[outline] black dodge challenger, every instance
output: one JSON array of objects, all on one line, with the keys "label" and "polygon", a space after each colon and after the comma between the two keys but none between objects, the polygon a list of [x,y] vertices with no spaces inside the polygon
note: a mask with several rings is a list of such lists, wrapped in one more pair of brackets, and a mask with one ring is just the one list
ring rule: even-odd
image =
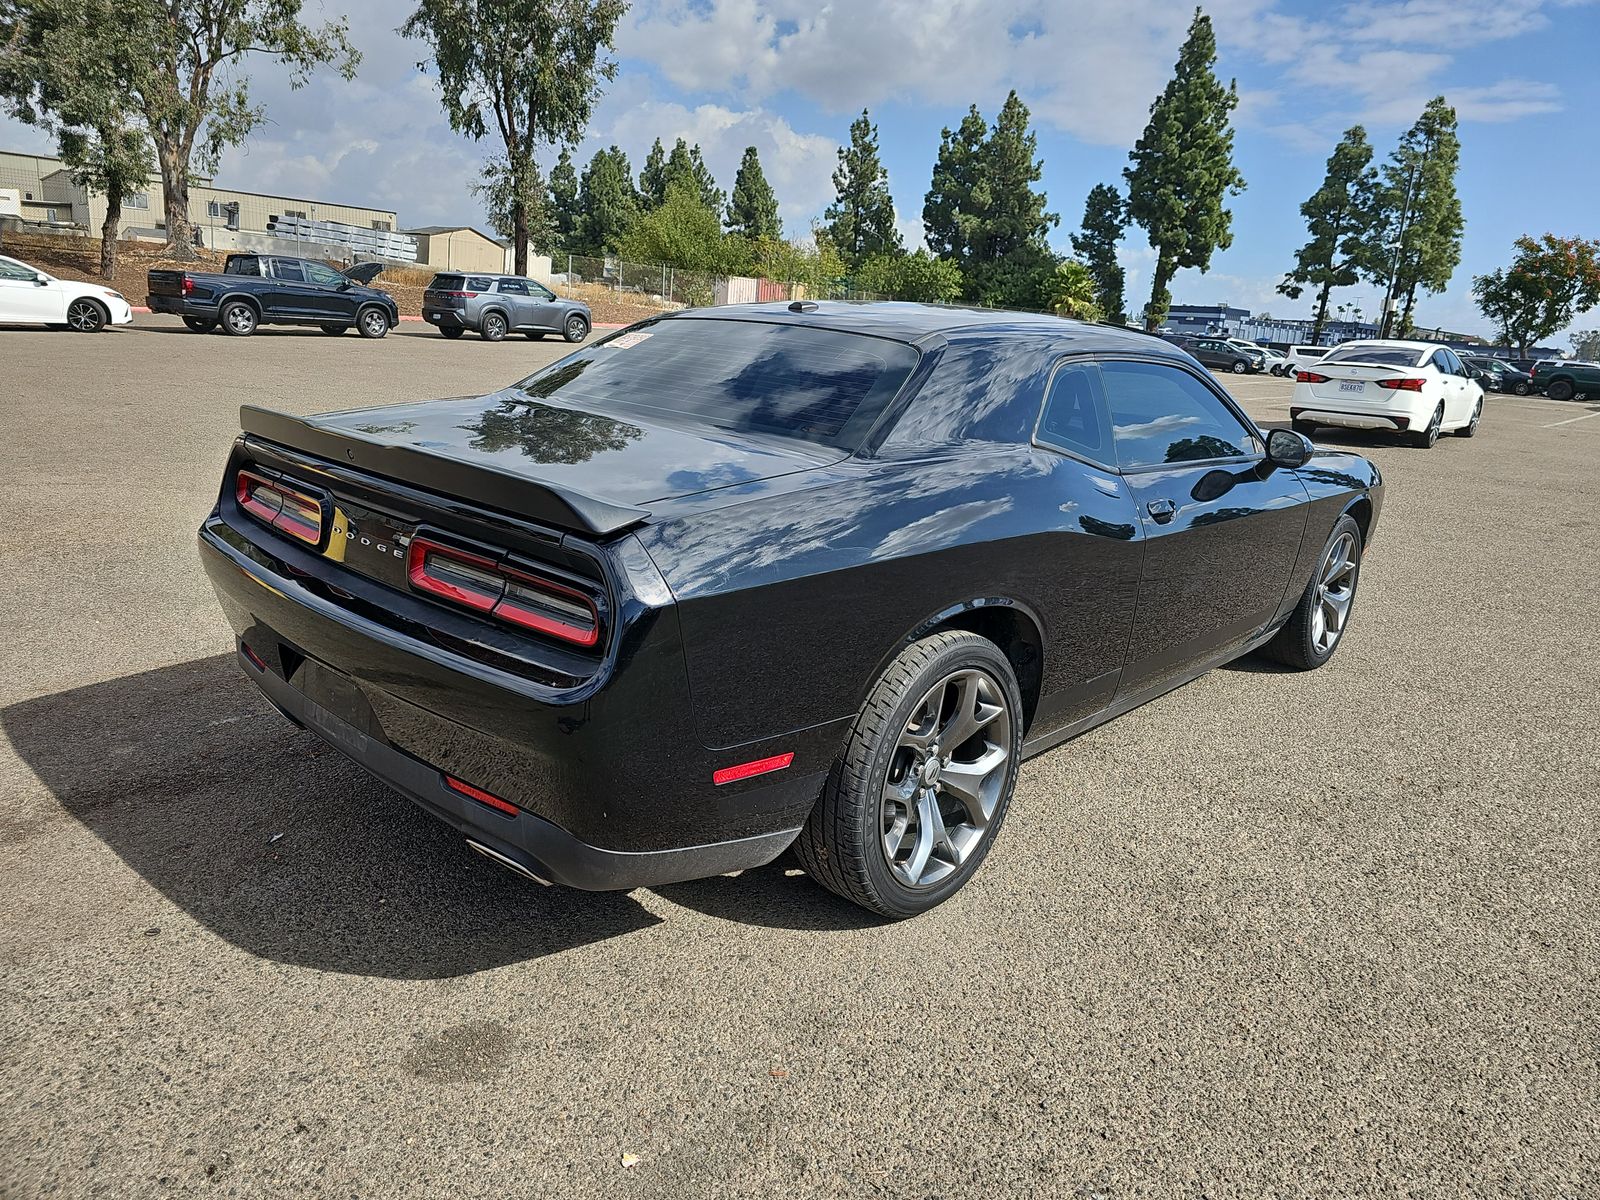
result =
[{"label": "black dodge challenger", "polygon": [[682,312],[614,333],[491,396],[374,408],[301,419],[246,406],[217,506],[199,531],[201,557],[237,636],[242,666],[282,712],[457,829],[479,853],[532,879],[598,890],[660,884],[759,866],[789,848],[824,886],[888,917],[910,916],[946,899],[974,873],[1002,824],[1022,761],[1257,647],[1297,669],[1326,663],[1345,630],[1383,488],[1376,467],[1357,455],[1319,450],[1297,432],[1259,429],[1190,355],[1155,336],[1047,317],[909,305],[799,302]]}]

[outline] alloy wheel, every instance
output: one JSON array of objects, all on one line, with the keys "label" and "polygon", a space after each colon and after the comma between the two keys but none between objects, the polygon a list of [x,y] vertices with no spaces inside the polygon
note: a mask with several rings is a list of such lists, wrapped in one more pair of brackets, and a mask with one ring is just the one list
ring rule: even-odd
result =
[{"label": "alloy wheel", "polygon": [[386,315],[374,309],[365,313],[362,318],[363,332],[369,337],[380,337],[388,331],[388,321]]},{"label": "alloy wheel", "polygon": [[1326,656],[1332,652],[1346,624],[1353,599],[1356,576],[1356,542],[1353,534],[1345,532],[1336,539],[1325,557],[1317,581],[1317,603],[1312,616],[1311,639],[1319,655]]},{"label": "alloy wheel", "polygon": [[581,341],[585,335],[587,326],[581,317],[575,316],[568,321],[566,335],[569,341],[576,342]]},{"label": "alloy wheel", "polygon": [[101,309],[92,301],[79,299],[69,307],[67,315],[68,324],[73,330],[81,332],[95,332],[103,325],[104,319]]},{"label": "alloy wheel", "polygon": [[965,668],[954,672],[935,684],[916,705],[893,753],[880,804],[882,849],[891,871],[900,884],[913,888],[933,887],[961,867],[989,835],[1009,772],[1012,718],[1004,689],[983,669]]}]

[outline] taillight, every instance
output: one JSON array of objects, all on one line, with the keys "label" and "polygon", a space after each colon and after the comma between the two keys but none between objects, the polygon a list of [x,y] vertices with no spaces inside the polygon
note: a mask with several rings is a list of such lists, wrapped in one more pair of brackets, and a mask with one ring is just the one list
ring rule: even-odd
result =
[{"label": "taillight", "polygon": [[578,646],[591,647],[598,643],[602,627],[594,600],[577,589],[486,557],[417,536],[408,548],[408,576],[413,588],[487,614],[504,622],[541,633]]},{"label": "taillight", "polygon": [[187,296],[191,295],[194,289],[194,281],[186,275],[182,278],[181,291],[183,296]]},{"label": "taillight", "polygon": [[1418,376],[1409,378],[1377,380],[1377,386],[1387,390],[1401,390],[1413,392],[1419,392],[1423,390],[1424,380]]},{"label": "taillight", "polygon": [[1297,382],[1312,384],[1330,382],[1329,377],[1310,371],[1298,371],[1296,377]]},{"label": "taillight", "polygon": [[237,472],[236,497],[240,507],[265,524],[309,545],[319,545],[322,538],[324,508],[322,500],[313,495],[299,491],[280,480],[274,480],[247,470]]}]

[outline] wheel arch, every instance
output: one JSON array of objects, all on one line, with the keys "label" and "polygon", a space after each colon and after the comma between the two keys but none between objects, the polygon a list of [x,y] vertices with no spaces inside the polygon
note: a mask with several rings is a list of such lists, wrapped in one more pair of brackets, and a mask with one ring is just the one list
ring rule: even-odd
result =
[{"label": "wheel arch", "polygon": [[930,615],[903,636],[887,653],[865,685],[869,691],[894,659],[910,644],[939,632],[958,630],[974,633],[994,643],[1008,659],[1016,676],[1023,701],[1023,733],[1028,731],[1038,707],[1042,685],[1044,661],[1044,640],[1041,621],[1031,608],[1011,598],[999,597],[978,597],[948,607]]},{"label": "wheel arch", "polygon": [[264,315],[262,305],[259,298],[247,292],[236,292],[225,295],[218,300],[217,309],[219,316],[222,310],[230,304],[236,302],[244,303],[255,311],[258,321],[262,320]]},{"label": "wheel arch", "polygon": [[1367,544],[1374,514],[1374,506],[1369,496],[1361,495],[1352,499],[1345,507],[1341,515],[1349,515],[1355,520],[1360,530],[1363,547]]},{"label": "wheel arch", "polygon": [[80,295],[69,300],[67,304],[67,311],[70,312],[73,306],[80,303],[87,303],[92,305],[100,311],[103,324],[109,324],[111,319],[109,307],[96,297],[89,295]]},{"label": "wheel arch", "polygon": [[508,311],[502,306],[495,304],[483,308],[479,317],[479,329],[481,330],[483,323],[491,314],[500,316],[506,325],[508,333],[512,327]]}]

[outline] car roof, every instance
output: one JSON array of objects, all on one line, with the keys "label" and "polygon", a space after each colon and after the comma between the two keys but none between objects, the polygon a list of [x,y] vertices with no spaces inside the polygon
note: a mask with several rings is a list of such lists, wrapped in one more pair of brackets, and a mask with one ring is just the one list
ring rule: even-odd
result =
[{"label": "car roof", "polygon": [[938,336],[977,331],[1007,337],[1049,337],[1083,344],[1074,348],[1087,350],[1112,349],[1185,358],[1163,337],[1114,325],[1086,322],[1039,313],[894,301],[807,301],[792,304],[783,302],[717,306],[667,314],[667,319],[757,320],[884,337],[915,344]]},{"label": "car roof", "polygon": [[1352,339],[1341,343],[1332,349],[1343,349],[1354,346],[1367,347],[1383,347],[1412,350],[1418,353],[1450,348],[1440,343],[1395,339]]}]

